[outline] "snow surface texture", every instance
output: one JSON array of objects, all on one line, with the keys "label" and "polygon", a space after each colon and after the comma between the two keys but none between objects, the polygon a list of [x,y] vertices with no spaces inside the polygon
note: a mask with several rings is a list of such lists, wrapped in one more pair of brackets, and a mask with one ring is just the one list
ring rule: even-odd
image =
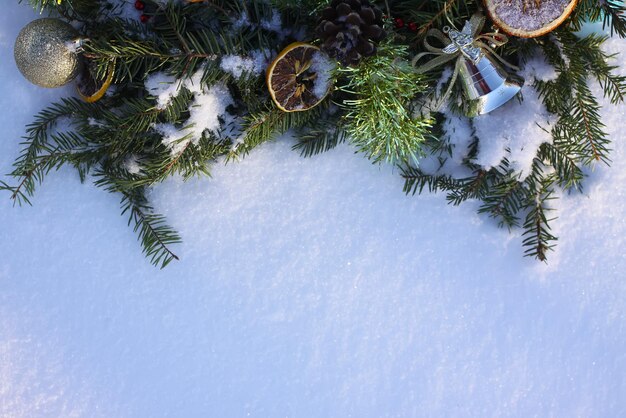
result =
[{"label": "snow surface texture", "polygon": [[[626,229],[626,143],[624,106],[603,111],[604,121],[614,139],[613,167],[598,167],[588,179],[584,195],[565,196],[556,203],[561,218],[554,223],[562,241],[547,266],[521,256],[521,237],[496,228],[491,220],[475,215],[476,205],[448,206],[442,195],[403,196],[401,178],[388,167],[373,166],[347,145],[311,159],[300,159],[287,137],[260,148],[240,163],[215,167],[214,178],[190,181],[171,180],[155,189],[152,198],[186,240],[177,250],[183,259],[160,272],[145,262],[133,233],[119,213],[119,198],[80,182],[71,169],[52,173],[35,198],[33,207],[13,208],[8,198],[0,199],[0,417],[377,417],[552,416],[617,417],[626,415],[626,260],[624,256]],[[12,63],[13,40],[22,26],[36,17],[27,7],[11,0],[0,15],[0,124],[2,131],[0,166],[5,173],[19,152],[19,137],[35,112],[54,99],[72,93],[72,89],[46,90],[27,84]],[[609,49],[626,53],[625,41],[613,40]]]}]

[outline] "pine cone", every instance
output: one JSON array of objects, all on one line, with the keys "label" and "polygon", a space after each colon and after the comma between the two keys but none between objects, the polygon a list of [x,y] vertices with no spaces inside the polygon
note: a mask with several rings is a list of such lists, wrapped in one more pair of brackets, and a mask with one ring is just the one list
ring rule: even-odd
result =
[{"label": "pine cone", "polygon": [[333,0],[329,6],[322,11],[320,20],[317,29],[317,33],[323,42],[322,49],[329,55],[339,60],[344,66],[356,66],[363,57],[371,56],[376,53],[376,43],[384,38],[382,11],[377,7],[371,4],[366,0]]}]

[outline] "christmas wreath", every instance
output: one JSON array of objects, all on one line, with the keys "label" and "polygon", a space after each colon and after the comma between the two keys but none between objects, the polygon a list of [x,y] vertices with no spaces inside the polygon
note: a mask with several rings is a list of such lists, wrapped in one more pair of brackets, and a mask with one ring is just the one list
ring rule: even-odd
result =
[{"label": "christmas wreath", "polygon": [[[34,21],[23,29],[15,43],[15,59],[26,79],[47,88],[75,82],[80,97],[68,97],[41,111],[27,128],[24,145],[11,174],[16,184],[0,183],[17,203],[27,202],[48,173],[64,165],[75,166],[81,178],[121,197],[122,209],[137,232],[144,251],[154,265],[165,266],[177,257],[172,248],[181,238],[151,206],[146,194],[150,187],[175,174],[187,178],[209,174],[212,163],[242,159],[256,147],[291,130],[297,141],[294,147],[304,158],[328,150],[345,141],[375,163],[394,164],[405,179],[404,193],[443,191],[455,206],[471,198],[482,202],[479,211],[496,219],[501,226],[524,228],[526,254],[544,261],[556,238],[550,231],[550,201],[558,190],[582,190],[586,167],[609,160],[609,144],[589,82],[595,78],[614,105],[624,102],[626,78],[613,73],[612,57],[601,49],[605,36],[578,34],[584,22],[602,20],[612,35],[626,37],[625,5],[615,0],[471,0],[258,0],[30,0],[31,5],[50,16]],[[500,107],[516,106],[516,111],[498,112]]]}]

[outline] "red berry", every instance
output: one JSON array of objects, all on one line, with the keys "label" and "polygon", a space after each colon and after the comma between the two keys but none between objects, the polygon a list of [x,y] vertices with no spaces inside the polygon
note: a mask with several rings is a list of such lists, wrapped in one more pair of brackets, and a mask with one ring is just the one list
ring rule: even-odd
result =
[{"label": "red berry", "polygon": [[135,1],[134,7],[138,10],[144,10],[145,6],[145,4],[142,0],[139,0]]},{"label": "red berry", "polygon": [[146,23],[150,20],[150,16],[143,14],[140,16],[140,20],[142,23]]},{"label": "red berry", "polygon": [[394,21],[395,27],[399,29],[404,27],[404,22],[402,18],[395,18]]},{"label": "red berry", "polygon": [[413,32],[417,32],[418,28],[418,26],[416,22],[410,22],[408,25],[409,30]]}]

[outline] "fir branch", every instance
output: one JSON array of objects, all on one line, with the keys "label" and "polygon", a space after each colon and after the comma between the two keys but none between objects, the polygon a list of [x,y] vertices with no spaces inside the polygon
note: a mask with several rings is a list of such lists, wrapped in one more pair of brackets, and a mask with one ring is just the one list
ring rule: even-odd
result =
[{"label": "fir branch", "polygon": [[471,15],[478,10],[477,2],[472,0],[468,1],[462,0],[389,0],[389,7],[391,10],[391,16],[403,18],[406,22],[413,21],[419,25],[419,30],[411,40],[414,41],[423,37],[429,29],[448,25],[452,22],[460,22],[462,27],[462,22],[469,19]]},{"label": "fir branch", "polygon": [[[582,192],[582,182],[584,178],[584,174],[582,170],[577,164],[581,161],[574,156],[568,154],[563,148],[563,139],[557,139],[552,143],[544,143],[540,146],[537,157],[541,160],[553,167],[556,171],[558,179],[557,180],[559,186],[565,190],[575,189]],[[558,128],[555,128],[552,135],[558,138],[560,134]]]},{"label": "fir branch", "polygon": [[243,127],[244,133],[241,140],[237,143],[228,156],[228,160],[233,160],[248,155],[250,151],[263,143],[267,142],[292,129],[303,127],[318,119],[325,106],[320,105],[312,109],[302,112],[285,112],[279,109],[272,104],[262,111],[252,115],[247,116]]},{"label": "fir branch", "polygon": [[112,20],[102,27],[94,27],[89,34],[89,41],[84,46],[84,55],[98,65],[98,74],[104,74],[111,62],[116,62],[115,83],[137,79],[143,79],[145,75],[161,70],[179,78],[189,77],[200,65],[204,66],[203,83],[212,84],[218,80],[228,78],[228,75],[219,69],[219,58],[227,54],[244,53],[248,51],[248,41],[234,31],[224,31],[217,33],[193,13],[201,6],[197,5],[184,7],[177,3],[170,2],[156,10],[152,16],[153,24],[149,33],[139,29],[128,30],[126,22]]},{"label": "fir branch", "polygon": [[553,176],[542,176],[537,177],[537,172],[535,172],[532,180],[526,182],[532,186],[529,192],[529,197],[524,209],[528,210],[523,227],[524,231],[523,235],[525,238],[522,244],[526,248],[524,256],[534,257],[541,261],[547,261],[547,252],[553,250],[555,245],[553,242],[557,241],[557,237],[551,233],[551,228],[549,224],[554,218],[548,218],[546,214],[552,210],[547,206],[548,202],[554,199],[552,185],[555,182]]},{"label": "fir branch", "polygon": [[605,145],[609,142],[605,134],[602,130],[604,124],[600,121],[599,112],[599,106],[585,84],[584,86],[579,85],[579,89],[576,94],[575,100],[572,105],[572,118],[577,121],[580,127],[574,129],[582,131],[584,128],[584,133],[581,137],[581,154],[588,156],[583,162],[589,164],[595,160],[608,162],[608,150]]},{"label": "fir branch", "polygon": [[354,98],[345,99],[339,104],[345,112],[343,123],[352,143],[362,152],[375,162],[417,161],[418,156],[422,155],[421,146],[428,136],[431,121],[413,117],[409,107],[412,100],[427,88],[421,81],[421,77],[408,62],[403,60],[407,55],[406,47],[388,44],[380,45],[378,54],[365,60],[357,67],[338,67],[337,72],[339,79],[345,78],[344,83],[337,88],[345,94]]},{"label": "fir branch", "polygon": [[[54,135],[53,130],[61,119],[69,117],[79,112],[85,112],[87,105],[75,99],[62,99],[61,103],[56,103],[41,111],[27,127],[25,139],[21,153],[13,165],[14,169],[9,175],[17,179],[17,186],[9,186],[6,182],[2,182],[1,190],[9,191],[14,202],[19,205],[31,203],[29,198],[33,196],[37,185],[42,183],[46,175],[52,168],[61,166],[66,160],[59,158],[57,152],[65,147],[65,152],[71,145],[80,143],[77,136],[59,135]],[[75,142],[71,143],[67,138],[72,138]]]},{"label": "fir branch", "polygon": [[143,253],[153,265],[163,268],[174,260],[180,260],[170,247],[181,242],[181,238],[177,232],[167,225],[166,220],[162,215],[155,214],[145,195],[145,187],[128,188],[125,179],[129,174],[115,167],[107,167],[98,170],[95,174],[96,180],[94,184],[112,193],[118,193],[122,195],[121,203],[122,215],[128,214],[128,226],[133,225],[133,229],[138,235],[138,240],[142,243]]},{"label": "fir branch", "polygon": [[403,188],[404,194],[422,194],[425,188],[432,193],[440,191],[451,191],[462,187],[463,181],[456,179],[449,175],[434,175],[428,174],[421,170],[420,168],[409,165],[400,166],[401,175],[405,181]]},{"label": "fir branch", "polygon": [[482,206],[478,209],[478,213],[488,213],[490,217],[497,219],[500,227],[506,226],[509,230],[518,226],[519,219],[517,215],[524,205],[526,197],[526,191],[514,172],[510,170],[508,161],[506,158],[498,168],[490,170],[491,183],[482,199]]},{"label": "fir branch", "polygon": [[323,125],[319,128],[313,129],[303,132],[299,135],[298,135],[296,144],[292,148],[295,150],[299,151],[301,156],[307,158],[330,150],[347,140],[347,135],[345,131],[339,127],[333,126],[325,126]]},{"label": "fir branch", "polygon": [[169,149],[156,153],[145,158],[142,162],[142,174],[126,184],[126,187],[150,186],[161,182],[173,175],[177,174],[181,175],[184,180],[199,176],[210,176],[210,167],[219,157],[227,154],[231,147],[229,141],[222,140],[220,141],[216,140],[212,134],[204,133],[198,144],[194,144],[190,139],[186,138],[181,139],[185,144],[182,150],[175,154],[172,154]]},{"label": "fir branch", "polygon": [[161,215],[150,213],[151,207],[142,204],[133,195],[125,194],[122,200],[122,214],[129,212],[129,225],[134,222],[134,231],[137,232],[142,245],[144,255],[149,258],[152,264],[164,269],[172,260],[179,260],[179,257],[170,249],[170,245],[182,242],[180,236],[166,224],[165,218]]},{"label": "fir branch", "polygon": [[570,23],[573,30],[580,30],[585,22],[594,22],[602,20],[604,29],[609,26],[611,37],[614,33],[623,38],[626,37],[626,6],[623,1],[617,0],[580,0],[570,19]]}]

